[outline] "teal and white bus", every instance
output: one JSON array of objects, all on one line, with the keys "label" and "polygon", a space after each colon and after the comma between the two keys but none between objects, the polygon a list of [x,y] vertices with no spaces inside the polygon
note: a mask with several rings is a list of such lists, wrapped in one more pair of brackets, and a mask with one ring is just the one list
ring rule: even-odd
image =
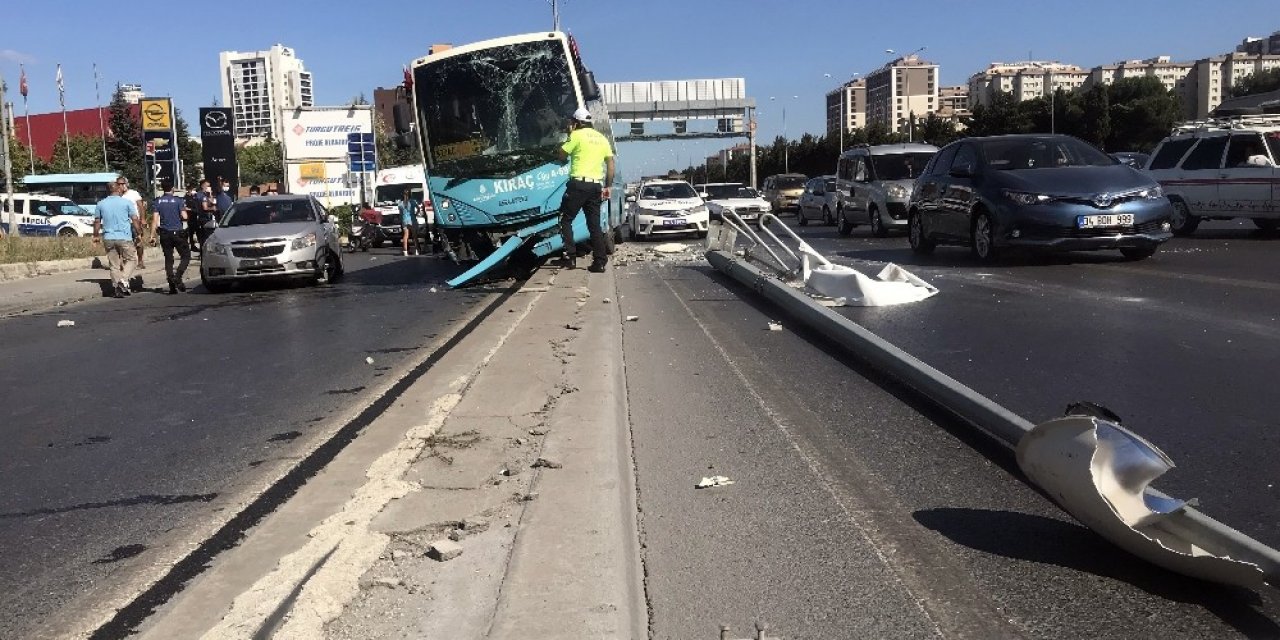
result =
[{"label": "teal and white bus", "polygon": [[110,172],[92,173],[29,175],[21,180],[26,191],[30,193],[41,193],[60,196],[71,200],[91,213],[95,212],[97,202],[110,195],[109,184],[118,179],[118,174]]},{"label": "teal and white bus", "polygon": [[[449,283],[456,287],[510,260],[520,269],[535,267],[539,260],[563,248],[556,215],[568,181],[568,166],[557,158],[557,150],[566,138],[565,124],[577,108],[588,108],[598,129],[613,142],[610,120],[593,75],[583,63],[574,38],[558,31],[497,38],[445,50],[414,60],[412,68],[414,118],[435,214],[435,224],[455,252],[468,248],[481,262]],[[610,200],[601,208],[602,224],[613,243],[621,236],[623,188],[618,177]],[[575,237],[580,243],[590,238],[582,215],[574,223]]]}]

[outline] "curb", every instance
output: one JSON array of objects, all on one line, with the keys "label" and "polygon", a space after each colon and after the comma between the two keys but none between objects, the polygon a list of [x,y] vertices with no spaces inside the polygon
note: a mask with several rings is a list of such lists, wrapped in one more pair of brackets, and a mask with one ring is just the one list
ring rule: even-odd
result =
[{"label": "curb", "polygon": [[106,265],[98,255],[93,257],[48,261],[13,263],[0,265],[0,282],[13,281],[73,271],[97,269],[105,269]]}]

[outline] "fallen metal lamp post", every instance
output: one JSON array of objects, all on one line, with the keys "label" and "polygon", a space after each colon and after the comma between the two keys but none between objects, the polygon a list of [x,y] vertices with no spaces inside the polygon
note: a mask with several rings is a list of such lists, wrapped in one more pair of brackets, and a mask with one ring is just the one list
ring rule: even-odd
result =
[{"label": "fallen metal lamp post", "polygon": [[[738,258],[734,253],[738,232],[744,230],[729,222],[709,235],[706,258],[717,269],[754,290],[804,324],[844,347],[848,351],[1015,450],[1020,468],[1068,513],[1113,543],[1150,562],[1182,574],[1217,582],[1252,587],[1264,585],[1280,586],[1280,552],[1147,485],[1174,465],[1164,453],[1132,432],[1110,421],[1092,416],[1071,416],[1036,425],[985,397],[785,283]],[[759,242],[761,238],[747,231],[749,242]],[[781,263],[782,270],[794,275],[795,270]]]}]

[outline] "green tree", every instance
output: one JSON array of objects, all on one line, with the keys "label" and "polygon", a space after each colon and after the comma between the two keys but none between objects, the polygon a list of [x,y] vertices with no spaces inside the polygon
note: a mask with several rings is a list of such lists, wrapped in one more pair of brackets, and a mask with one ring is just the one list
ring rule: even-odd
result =
[{"label": "green tree", "polygon": [[1111,134],[1110,103],[1109,91],[1104,85],[1095,85],[1083,94],[1081,120],[1078,130],[1080,137],[1100,148],[1105,148],[1107,141]]},{"label": "green tree", "polygon": [[[76,135],[69,139],[65,136],[60,136],[55,143],[51,160],[49,164],[49,171],[53,173],[84,173],[99,172],[103,170],[102,153],[102,139],[96,136]],[[71,161],[68,165],[67,156],[68,146],[70,150]]]},{"label": "green tree", "polygon": [[179,156],[183,169],[183,174],[181,178],[181,183],[174,186],[179,189],[193,183],[197,183],[201,178],[202,147],[200,141],[191,136],[188,124],[183,117],[180,110],[175,109],[175,124],[177,135],[176,143]]},{"label": "green tree", "polygon": [[[9,151],[16,188],[18,182],[31,173],[32,159],[32,150],[16,136],[10,136],[9,141]],[[36,155],[35,160],[35,173],[49,173],[48,163]],[[4,167],[0,165],[0,175]],[[4,185],[4,181],[0,180],[0,185]]]},{"label": "green tree", "polygon": [[1280,68],[1263,71],[1244,77],[1233,86],[1230,92],[1233,97],[1252,95],[1280,90]]},{"label": "green tree", "polygon": [[414,164],[420,164],[422,160],[419,151],[418,136],[410,136],[413,143],[411,147],[401,148],[394,143],[394,134],[380,115],[375,112],[374,119],[375,144],[380,167],[395,167]]},{"label": "green tree", "polygon": [[107,152],[108,164],[112,170],[118,172],[128,178],[132,185],[142,185],[145,178],[143,141],[140,122],[132,114],[129,103],[125,100],[121,88],[117,85],[109,109]]},{"label": "green tree", "polygon": [[268,139],[260,143],[239,147],[237,151],[237,158],[242,184],[248,185],[272,183],[280,183],[284,181],[283,161],[281,143],[272,139]]},{"label": "green tree", "polygon": [[930,114],[916,125],[915,137],[917,141],[925,142],[940,147],[945,145],[961,137],[956,124],[953,120],[943,118],[934,113]]},{"label": "green tree", "polygon": [[1177,121],[1182,119],[1183,111],[1180,99],[1166,88],[1161,81],[1153,77],[1120,79],[1108,87],[1109,117],[1111,128],[1106,140],[1106,148],[1113,151],[1135,150],[1140,151],[1150,151],[1167,135]]},{"label": "green tree", "polygon": [[989,103],[975,105],[966,121],[966,134],[973,136],[986,136],[1029,132],[1033,126],[1029,111],[1021,107],[1010,93],[998,91],[993,91]]}]

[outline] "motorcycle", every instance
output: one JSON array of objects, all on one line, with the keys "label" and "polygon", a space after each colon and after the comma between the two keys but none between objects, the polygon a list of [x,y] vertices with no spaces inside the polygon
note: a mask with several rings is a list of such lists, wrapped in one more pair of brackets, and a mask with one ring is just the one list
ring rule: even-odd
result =
[{"label": "motorcycle", "polygon": [[353,219],[345,249],[352,254],[358,250],[366,252],[372,247],[381,243],[381,237],[382,233],[380,227],[356,215]]}]

